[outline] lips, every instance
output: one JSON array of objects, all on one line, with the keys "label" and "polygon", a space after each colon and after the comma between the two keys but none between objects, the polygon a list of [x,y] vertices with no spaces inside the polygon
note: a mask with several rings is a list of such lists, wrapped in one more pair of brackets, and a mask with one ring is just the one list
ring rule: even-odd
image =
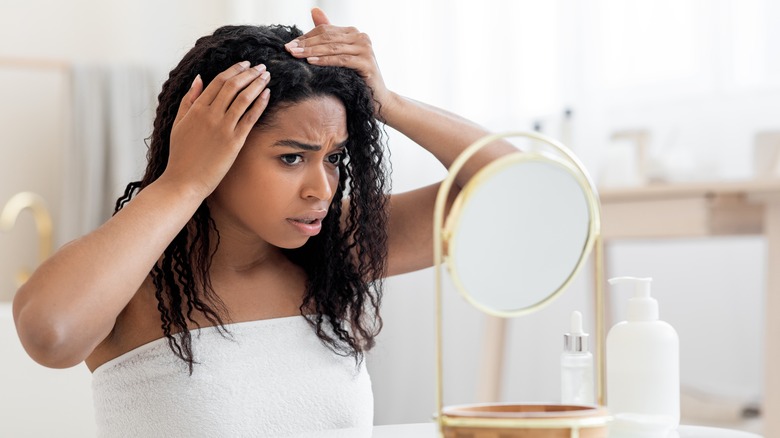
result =
[{"label": "lips", "polygon": [[309,237],[317,235],[321,231],[322,221],[328,212],[323,210],[321,211],[315,211],[304,213],[306,214],[286,219],[290,224],[301,233]]},{"label": "lips", "polygon": [[320,219],[290,219],[293,221],[305,224],[311,224],[315,222],[320,221]]}]

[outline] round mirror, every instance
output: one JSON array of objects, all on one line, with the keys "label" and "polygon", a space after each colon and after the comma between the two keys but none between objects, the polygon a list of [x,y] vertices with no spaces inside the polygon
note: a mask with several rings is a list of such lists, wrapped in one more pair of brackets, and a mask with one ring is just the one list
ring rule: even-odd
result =
[{"label": "round mirror", "polygon": [[562,149],[563,159],[545,152],[526,152],[503,156],[480,170],[460,192],[447,219],[444,235],[446,241],[447,265],[456,288],[475,306],[485,312],[497,316],[510,317],[530,312],[548,303],[563,291],[586,260],[595,238],[598,223],[596,198],[588,178]]}]

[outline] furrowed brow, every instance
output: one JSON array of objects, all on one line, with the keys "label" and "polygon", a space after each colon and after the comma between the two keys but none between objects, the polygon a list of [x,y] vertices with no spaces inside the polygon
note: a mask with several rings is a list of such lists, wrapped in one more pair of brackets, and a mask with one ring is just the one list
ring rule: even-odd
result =
[{"label": "furrowed brow", "polygon": [[[319,145],[314,145],[308,144],[293,140],[279,140],[273,144],[273,146],[282,147],[290,147],[301,150],[310,151],[318,151],[323,148]],[[335,145],[334,149],[345,149],[348,139]]]},{"label": "furrowed brow", "polygon": [[272,145],[274,146],[287,147],[291,147],[296,149],[308,151],[317,151],[321,150],[321,146],[317,145],[313,145],[300,142],[293,140],[279,140]]}]

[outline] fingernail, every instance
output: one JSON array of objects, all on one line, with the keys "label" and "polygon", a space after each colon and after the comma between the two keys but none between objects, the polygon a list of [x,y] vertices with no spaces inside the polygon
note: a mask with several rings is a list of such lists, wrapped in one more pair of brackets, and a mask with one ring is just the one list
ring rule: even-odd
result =
[{"label": "fingernail", "polygon": [[262,72],[266,70],[266,66],[263,64],[259,64],[253,67],[253,68],[260,72]]},{"label": "fingernail", "polygon": [[239,63],[239,65],[245,68],[249,68],[251,64],[250,63],[249,61],[243,61]]},{"label": "fingernail", "polygon": [[314,63],[318,62],[320,58],[318,57],[310,57],[306,60],[310,63]]},{"label": "fingernail", "polygon": [[297,40],[293,40],[289,42],[285,45],[285,46],[291,50],[298,47],[299,45]]},{"label": "fingernail", "polygon": [[294,48],[290,48],[290,51],[293,53],[300,53],[304,52],[304,48],[296,47]]},{"label": "fingernail", "polygon": [[192,88],[196,85],[195,84],[200,77],[199,73],[194,79],[191,85],[191,89]]},{"label": "fingernail", "polygon": [[270,73],[267,71],[265,71],[260,77],[264,80],[268,80],[270,76]]}]

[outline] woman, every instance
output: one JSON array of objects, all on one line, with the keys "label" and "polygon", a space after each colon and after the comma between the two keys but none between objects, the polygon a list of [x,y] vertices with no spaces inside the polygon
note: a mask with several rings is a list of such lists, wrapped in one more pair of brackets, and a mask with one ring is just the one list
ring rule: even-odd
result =
[{"label": "woman", "polygon": [[[378,119],[408,136],[448,166],[466,146],[486,134],[481,128],[450,114],[396,95],[385,87],[367,36],[354,29],[330,25],[322,10],[312,10],[315,28],[304,36],[294,27],[226,26],[201,39],[170,74],[161,92],[143,181],[130,184],[113,217],[95,231],[63,247],[37,270],[14,298],[14,315],[21,341],[32,358],[49,367],[71,367],[83,361],[93,372],[96,415],[101,436],[208,436],[281,435],[305,431],[372,425],[371,385],[362,359],[380,328],[381,278],[432,265],[432,212],[438,184],[390,197],[387,193]],[[504,148],[498,146],[475,157],[459,178],[459,186]]]}]

